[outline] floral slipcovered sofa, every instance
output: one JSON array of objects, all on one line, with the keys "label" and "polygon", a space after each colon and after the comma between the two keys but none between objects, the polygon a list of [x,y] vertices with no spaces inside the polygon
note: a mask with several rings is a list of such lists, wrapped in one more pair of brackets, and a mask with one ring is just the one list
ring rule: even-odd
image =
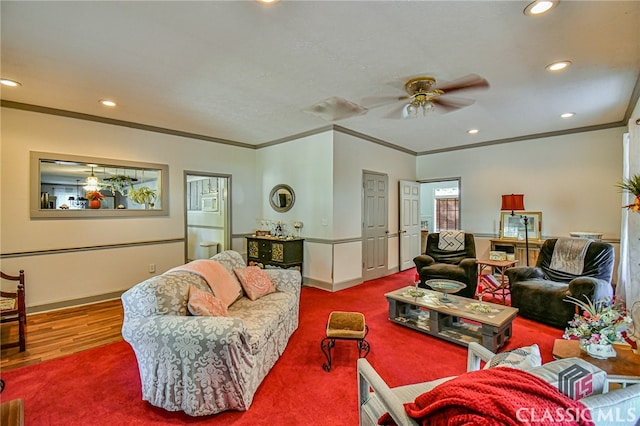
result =
[{"label": "floral slipcovered sofa", "polygon": [[[134,286],[122,295],[124,310],[123,337],[133,347],[138,363],[142,385],[142,398],[152,404],[170,411],[182,411],[193,416],[209,415],[226,410],[247,410],[259,385],[283,352],[291,335],[298,328],[298,322],[301,276],[298,271],[273,269],[263,271],[276,289],[252,301],[241,291],[241,297],[228,306],[228,316],[191,316],[190,294],[201,290],[212,296],[211,284],[199,274],[175,268],[163,274],[150,278]],[[246,268],[240,253],[226,250],[209,260],[219,262],[235,280],[234,270]]]}]

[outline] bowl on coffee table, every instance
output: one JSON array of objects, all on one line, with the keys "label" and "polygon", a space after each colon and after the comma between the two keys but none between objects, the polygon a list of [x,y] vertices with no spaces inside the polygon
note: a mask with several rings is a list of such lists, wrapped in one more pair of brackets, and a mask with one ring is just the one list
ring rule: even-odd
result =
[{"label": "bowl on coffee table", "polygon": [[457,281],[446,279],[431,279],[433,280],[428,280],[424,283],[434,290],[443,293],[443,297],[439,300],[443,303],[451,303],[452,301],[448,296],[448,294],[456,293],[462,289],[466,288],[466,284]]}]

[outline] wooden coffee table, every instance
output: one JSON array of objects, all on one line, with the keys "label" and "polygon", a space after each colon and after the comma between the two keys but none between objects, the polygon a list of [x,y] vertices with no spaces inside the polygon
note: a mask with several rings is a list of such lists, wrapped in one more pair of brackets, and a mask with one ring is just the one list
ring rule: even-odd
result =
[{"label": "wooden coffee table", "polygon": [[474,340],[495,353],[512,335],[512,322],[519,310],[511,307],[485,302],[481,303],[491,311],[486,313],[474,311],[472,307],[479,304],[477,300],[448,294],[449,303],[442,303],[443,293],[419,288],[425,294],[420,297],[414,297],[409,293],[415,287],[406,287],[395,291],[385,294],[389,304],[389,320],[393,322],[454,343],[465,346]]},{"label": "wooden coffee table", "polygon": [[552,353],[555,359],[560,359],[572,357],[577,357],[583,359],[588,362],[607,372],[607,380],[611,382],[624,384],[640,382],[640,355],[634,354],[628,346],[620,345],[615,345],[617,356],[613,358],[609,358],[604,360],[593,358],[580,349],[579,342],[575,340],[556,339],[553,348]]}]

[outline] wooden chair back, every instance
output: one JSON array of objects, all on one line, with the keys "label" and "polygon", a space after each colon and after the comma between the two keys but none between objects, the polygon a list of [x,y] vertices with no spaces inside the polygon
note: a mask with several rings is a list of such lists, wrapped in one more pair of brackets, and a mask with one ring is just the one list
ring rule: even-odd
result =
[{"label": "wooden chair back", "polygon": [[0,291],[0,323],[14,322],[18,322],[18,341],[9,343],[3,344],[3,348],[14,347],[19,346],[21,352],[26,350],[26,340],[25,336],[26,320],[25,285],[25,277],[24,270],[20,270],[19,275],[15,276],[0,272],[0,276],[2,280],[15,281],[17,283],[15,292],[5,291]]}]

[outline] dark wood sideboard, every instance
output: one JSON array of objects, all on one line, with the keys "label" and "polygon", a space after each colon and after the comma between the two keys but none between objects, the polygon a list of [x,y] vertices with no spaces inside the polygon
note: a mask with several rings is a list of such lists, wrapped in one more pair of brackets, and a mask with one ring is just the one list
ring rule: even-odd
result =
[{"label": "dark wood sideboard", "polygon": [[[518,263],[516,266],[527,266],[526,257],[526,245],[524,240],[496,239],[491,239],[491,251],[504,251],[508,253],[513,253]],[[535,266],[544,240],[536,239],[529,239],[529,266]]]},{"label": "dark wood sideboard", "polygon": [[256,265],[262,267],[269,265],[284,268],[290,268],[295,267],[302,271],[303,257],[303,245],[304,239],[297,238],[291,239],[284,239],[269,237],[247,237],[247,263],[250,265]]}]

